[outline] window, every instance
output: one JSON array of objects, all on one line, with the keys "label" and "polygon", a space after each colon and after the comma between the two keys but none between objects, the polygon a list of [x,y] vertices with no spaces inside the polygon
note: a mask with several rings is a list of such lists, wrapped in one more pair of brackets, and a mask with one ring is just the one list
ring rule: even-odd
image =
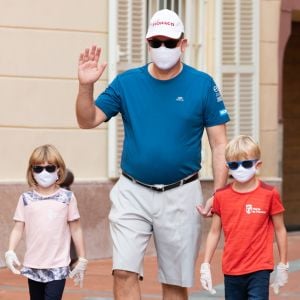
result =
[{"label": "window", "polygon": [[[118,0],[109,2],[111,14],[110,13],[111,22],[109,30],[111,35],[114,36],[114,27],[116,27],[115,38],[113,38],[109,44],[110,53],[113,52],[114,44],[118,45],[115,50],[117,54],[115,71],[110,73],[109,78],[111,81],[115,75],[128,69],[142,65],[146,63],[147,56],[145,38],[147,25],[152,14],[157,10],[165,8],[171,9],[180,14],[182,10],[182,0],[154,1],[149,0],[145,1],[141,0]],[[121,157],[124,135],[122,120],[120,115],[109,122],[109,140],[108,144],[109,150],[108,176],[112,178],[119,176],[120,169],[119,169]],[[117,9],[117,13],[114,18],[114,13]]]},{"label": "window", "polygon": [[258,17],[259,1],[251,0],[217,0],[216,53],[217,80],[222,92],[231,120],[228,124],[228,138],[230,139],[239,134],[248,134],[258,138],[258,106],[259,88],[258,73],[259,75],[258,50],[259,37],[258,30]]},{"label": "window", "polygon": [[[205,70],[203,45],[205,26],[205,18],[206,0],[193,1],[177,0],[109,0],[109,7],[110,14],[109,19],[109,71],[109,82],[119,73],[131,68],[143,65],[147,60],[147,50],[145,40],[147,26],[151,17],[155,11],[166,8],[173,10],[179,15],[185,25],[185,35],[190,42],[185,54],[184,61],[199,69]],[[124,136],[122,120],[120,115],[109,121],[108,128],[108,176],[111,178],[118,177]],[[206,163],[203,164],[205,169]]]},{"label": "window", "polygon": [[185,1],[181,0],[147,0],[148,22],[149,20],[155,11],[162,9],[169,9],[174,11],[181,17],[183,16],[183,12],[184,4]]},{"label": "window", "polygon": [[[110,81],[119,73],[131,68],[143,65],[146,61],[145,52],[145,27],[146,25],[144,16],[146,11],[145,1],[137,0],[123,0],[115,1],[109,0],[110,10],[110,23],[109,30],[111,42],[109,44],[109,53],[117,56],[110,59],[113,65],[116,62],[115,66],[109,76]],[[117,117],[110,120],[108,127],[109,132],[108,145],[109,150],[108,153],[108,176],[111,178],[118,177],[124,136],[123,125],[120,114]]]}]

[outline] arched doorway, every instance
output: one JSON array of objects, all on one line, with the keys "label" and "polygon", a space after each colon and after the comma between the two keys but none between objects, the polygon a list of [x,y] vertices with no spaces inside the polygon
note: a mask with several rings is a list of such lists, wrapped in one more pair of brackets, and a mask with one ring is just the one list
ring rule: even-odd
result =
[{"label": "arched doorway", "polygon": [[283,161],[282,180],[283,178],[282,190],[284,205],[286,209],[285,220],[288,230],[300,230],[300,17],[298,21],[293,15],[291,26],[291,33],[286,46],[283,61],[282,86],[282,109],[283,131]]}]

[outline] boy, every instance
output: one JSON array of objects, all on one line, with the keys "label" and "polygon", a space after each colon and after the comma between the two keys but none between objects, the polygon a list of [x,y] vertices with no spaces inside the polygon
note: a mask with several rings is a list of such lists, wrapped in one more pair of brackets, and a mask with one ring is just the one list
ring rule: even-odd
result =
[{"label": "boy", "polygon": [[202,287],[210,292],[215,293],[212,284],[210,268],[210,263],[220,238],[222,226],[225,240],[222,265],[225,287],[225,300],[232,300],[259,299],[265,300],[269,299],[269,287],[270,273],[274,268],[273,255],[273,237],[275,232],[280,262],[277,267],[276,275],[272,285],[275,293],[279,293],[279,287],[284,285],[288,280],[287,245],[287,237],[283,217],[284,210],[279,194],[275,188],[259,180],[256,176],[257,171],[261,166],[259,145],[249,136],[241,135],[229,142],[225,150],[226,164],[233,178],[233,182],[215,193],[214,198],[212,223],[207,238],[204,261],[201,265],[200,276]]}]

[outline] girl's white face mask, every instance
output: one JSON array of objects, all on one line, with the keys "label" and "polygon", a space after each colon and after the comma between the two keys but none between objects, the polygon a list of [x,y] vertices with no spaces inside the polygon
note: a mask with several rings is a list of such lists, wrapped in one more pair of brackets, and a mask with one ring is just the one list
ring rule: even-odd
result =
[{"label": "girl's white face mask", "polygon": [[158,48],[150,48],[149,53],[152,61],[159,69],[164,70],[168,70],[172,68],[180,59],[182,53],[181,52],[181,47],[169,48],[164,47],[166,46],[162,46]]},{"label": "girl's white face mask", "polygon": [[39,186],[46,188],[51,186],[52,185],[57,181],[58,177],[58,170],[57,170],[54,172],[48,173],[45,169],[40,173],[35,173],[33,172],[34,179],[35,179]]},{"label": "girl's white face mask", "polygon": [[235,178],[234,179],[241,183],[246,182],[252,178],[252,177],[256,175],[256,166],[255,164],[250,168],[245,168],[241,165],[235,170],[230,170],[231,175]]}]

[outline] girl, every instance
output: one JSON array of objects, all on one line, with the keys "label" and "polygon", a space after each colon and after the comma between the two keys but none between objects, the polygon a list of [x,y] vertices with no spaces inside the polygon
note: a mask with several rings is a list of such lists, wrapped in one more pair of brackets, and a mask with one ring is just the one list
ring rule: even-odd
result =
[{"label": "girl", "polygon": [[[79,219],[80,218],[77,206],[76,198],[72,192],[65,189],[60,188],[59,185],[64,179],[66,170],[65,164],[58,150],[52,145],[47,144],[36,148],[33,152],[29,160],[27,171],[27,180],[31,189],[20,196],[14,217],[15,225],[10,235],[9,244],[9,248],[5,255],[7,267],[15,274],[22,274],[28,278],[29,291],[31,300],[56,300],[61,299],[65,285],[66,278],[69,276],[74,279],[75,285],[79,284],[82,286],[84,275],[88,261],[85,258],[85,252],[81,225]],[[24,229],[26,234],[26,250],[24,258],[23,266],[20,270],[15,267],[21,265],[16,255],[15,250],[22,236]],[[79,258],[77,263],[71,273],[69,268],[70,258],[70,245],[71,235],[74,242]]]}]

